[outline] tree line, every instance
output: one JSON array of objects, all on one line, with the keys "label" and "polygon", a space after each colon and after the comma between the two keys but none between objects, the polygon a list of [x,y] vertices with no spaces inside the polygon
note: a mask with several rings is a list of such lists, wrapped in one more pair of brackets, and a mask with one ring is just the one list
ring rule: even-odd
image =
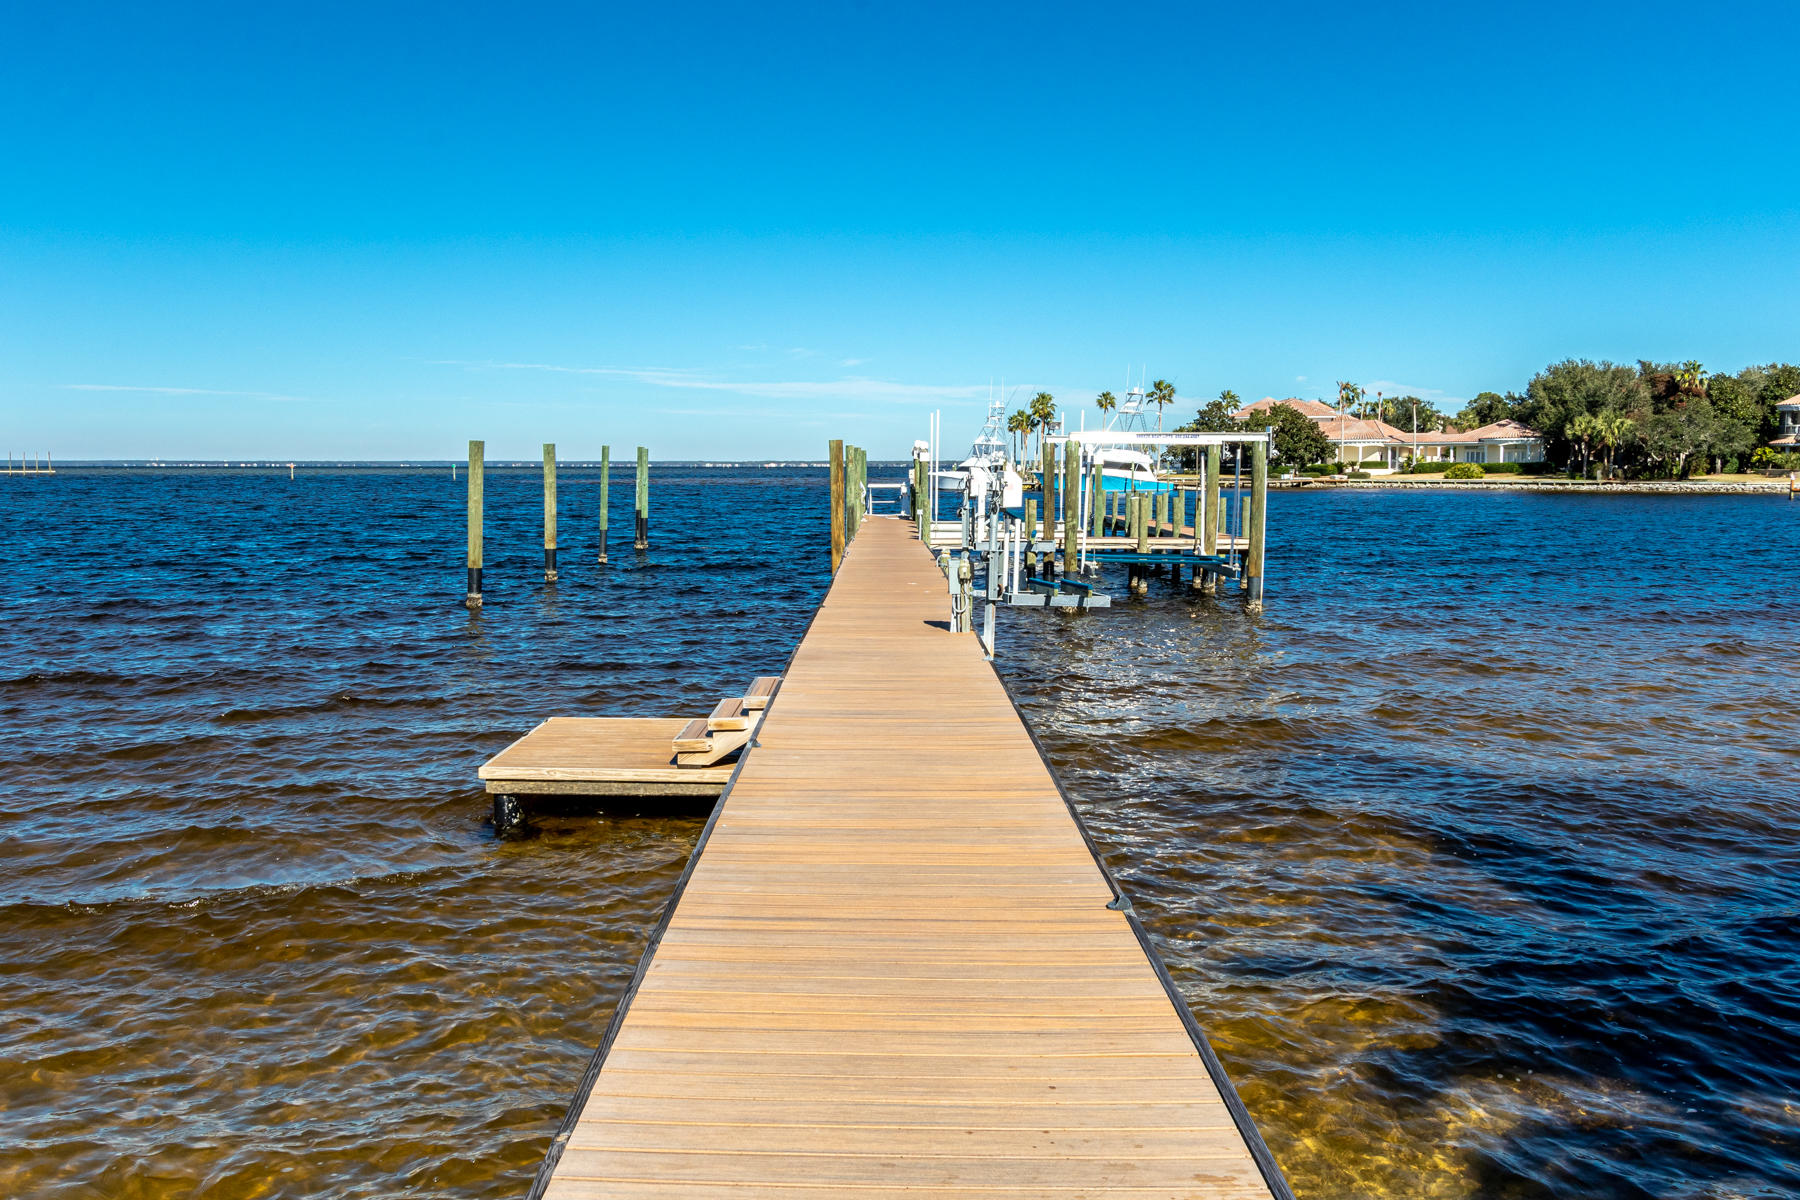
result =
[{"label": "tree line", "polygon": [[[1640,360],[1635,366],[1568,358],[1538,371],[1522,393],[1482,391],[1452,415],[1440,411],[1430,402],[1411,395],[1373,396],[1352,381],[1338,382],[1338,409],[1350,416],[1381,421],[1403,432],[1468,431],[1511,418],[1542,435],[1547,463],[1586,475],[1599,468],[1637,478],[1682,478],[1695,473],[1727,473],[1767,464],[1800,470],[1800,454],[1779,455],[1767,445],[1778,430],[1777,403],[1800,393],[1800,366],[1781,362],[1748,366],[1733,374],[1708,371],[1696,360],[1677,364]],[[1199,407],[1193,419],[1175,428],[1185,432],[1226,432],[1273,427],[1275,458],[1296,467],[1328,461],[1336,448],[1314,421],[1285,404],[1240,423],[1233,415],[1243,406],[1238,394],[1228,388]],[[1025,439],[1048,429],[1055,420],[1055,398],[1040,391],[1027,408],[1011,414],[1008,425],[1023,452]],[[1176,402],[1175,385],[1158,379],[1145,394],[1157,406],[1160,429],[1163,409]],[[1192,470],[1197,453],[1179,447],[1164,455],[1168,466]],[[1116,396],[1102,391],[1094,401],[1104,417],[1117,409]]]},{"label": "tree line", "polygon": [[1730,472],[1781,460],[1767,445],[1779,428],[1775,404],[1800,393],[1800,366],[1780,362],[1746,367],[1734,374],[1708,371],[1697,361],[1672,364],[1640,360],[1635,366],[1571,358],[1548,366],[1533,377],[1523,394],[1482,392],[1455,418],[1460,427],[1473,428],[1509,417],[1535,430],[1544,437],[1546,457],[1554,464],[1589,471],[1597,462],[1632,476],[1678,478],[1697,473]]},{"label": "tree line", "polygon": [[[1682,478],[1695,473],[1727,473],[1768,465],[1800,470],[1800,454],[1778,454],[1767,445],[1779,430],[1776,403],[1800,394],[1800,366],[1781,362],[1748,366],[1733,374],[1709,372],[1697,361],[1672,364],[1640,360],[1635,366],[1568,358],[1538,371],[1522,393],[1482,391],[1454,414],[1440,412],[1432,403],[1412,395],[1372,396],[1353,382],[1338,382],[1338,409],[1350,416],[1381,421],[1403,432],[1469,431],[1510,418],[1542,435],[1548,464],[1589,475],[1597,468],[1642,478]],[[1252,420],[1254,427],[1273,426],[1277,458],[1298,467],[1326,461],[1336,449],[1311,420],[1284,404]],[[1227,431],[1243,427],[1230,415],[1242,405],[1229,389],[1201,408],[1185,429]]]}]

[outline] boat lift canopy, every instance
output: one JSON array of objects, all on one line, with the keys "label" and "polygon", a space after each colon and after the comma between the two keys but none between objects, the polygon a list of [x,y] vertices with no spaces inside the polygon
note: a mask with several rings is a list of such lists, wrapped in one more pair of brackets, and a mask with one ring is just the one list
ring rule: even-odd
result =
[{"label": "boat lift canopy", "polygon": [[1048,440],[1053,443],[1073,441],[1088,446],[1201,446],[1263,442],[1272,439],[1272,432],[1195,432],[1189,431],[1125,432],[1113,430],[1075,431],[1061,435],[1049,435]]}]

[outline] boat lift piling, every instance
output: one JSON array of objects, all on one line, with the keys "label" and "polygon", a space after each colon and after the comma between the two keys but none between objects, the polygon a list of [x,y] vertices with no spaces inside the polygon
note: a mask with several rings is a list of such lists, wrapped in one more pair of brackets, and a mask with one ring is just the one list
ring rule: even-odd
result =
[{"label": "boat lift piling", "polygon": [[[1094,583],[1108,565],[1125,567],[1127,594],[1147,595],[1150,578],[1164,578],[1180,593],[1196,597],[1218,597],[1220,580],[1234,580],[1247,610],[1257,612],[1262,606],[1267,542],[1267,467],[1273,430],[1250,433],[1101,431],[1049,434],[1041,451],[1038,495],[1005,503],[1007,468],[969,474],[959,515],[961,529],[919,534],[934,549],[959,550],[994,579],[987,587],[994,604],[1084,608],[1110,604]],[[1159,452],[1171,446],[1188,448],[1193,475],[1172,481],[1135,466],[1108,476],[1104,450],[1117,447]],[[1231,478],[1224,473],[1224,446],[1232,447]]]}]

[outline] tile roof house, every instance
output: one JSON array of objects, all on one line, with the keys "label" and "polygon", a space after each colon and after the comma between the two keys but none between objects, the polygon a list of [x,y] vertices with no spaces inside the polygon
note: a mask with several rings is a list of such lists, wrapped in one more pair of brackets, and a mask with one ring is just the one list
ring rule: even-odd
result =
[{"label": "tile roof house", "polygon": [[[1278,404],[1289,406],[1312,419],[1337,450],[1339,460],[1354,468],[1376,471],[1398,471],[1410,457],[1420,461],[1495,462],[1535,463],[1543,460],[1542,435],[1509,418],[1470,431],[1418,432],[1403,431],[1385,422],[1348,417],[1318,400],[1264,398],[1233,413],[1235,419],[1248,420]],[[1800,414],[1800,397],[1795,397],[1796,412]]]},{"label": "tile roof house", "polygon": [[1321,401],[1296,398],[1275,399],[1269,396],[1244,407],[1233,414],[1234,419],[1242,421],[1257,413],[1267,411],[1278,405],[1284,405],[1295,409],[1304,415],[1315,420],[1322,420],[1338,416],[1336,410]]}]

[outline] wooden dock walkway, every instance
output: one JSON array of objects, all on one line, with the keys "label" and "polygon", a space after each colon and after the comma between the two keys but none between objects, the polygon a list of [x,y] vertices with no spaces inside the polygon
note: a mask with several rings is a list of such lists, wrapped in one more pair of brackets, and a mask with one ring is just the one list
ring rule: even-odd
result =
[{"label": "wooden dock walkway", "polygon": [[792,660],[760,731],[708,826],[536,1180],[533,1198],[817,1200],[825,1196],[1247,1198],[1291,1195],[1213,1056],[1099,862],[975,636],[949,634],[947,585],[908,521],[868,518]]}]

